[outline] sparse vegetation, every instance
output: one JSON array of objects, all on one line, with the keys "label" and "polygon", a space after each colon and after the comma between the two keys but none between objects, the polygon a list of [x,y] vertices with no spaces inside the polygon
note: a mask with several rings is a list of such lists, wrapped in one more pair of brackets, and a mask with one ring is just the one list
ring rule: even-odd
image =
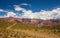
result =
[{"label": "sparse vegetation", "polygon": [[[12,27],[9,29],[5,29],[8,27],[13,25],[14,23],[15,22],[0,22],[0,38],[49,38],[47,37],[50,36],[54,37],[53,36],[52,34],[57,34],[55,35],[60,36],[60,24],[59,23],[49,26],[37,27],[33,26],[28,24],[20,23],[15,24],[16,25]],[[49,35],[50,33],[52,35]],[[46,37],[45,35],[46,35],[48,36]],[[43,36],[40,36],[41,35]],[[58,36],[58,38],[59,38],[59,37]]]},{"label": "sparse vegetation", "polygon": [[9,22],[3,21],[5,22],[0,22],[0,29],[4,29],[13,24],[15,22]]}]

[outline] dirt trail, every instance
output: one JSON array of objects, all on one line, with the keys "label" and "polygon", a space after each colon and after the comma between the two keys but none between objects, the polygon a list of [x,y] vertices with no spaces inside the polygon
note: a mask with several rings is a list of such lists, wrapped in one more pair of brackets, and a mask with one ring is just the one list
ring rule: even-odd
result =
[{"label": "dirt trail", "polygon": [[11,25],[5,29],[9,29],[17,24],[18,23],[13,23],[15,24]]}]

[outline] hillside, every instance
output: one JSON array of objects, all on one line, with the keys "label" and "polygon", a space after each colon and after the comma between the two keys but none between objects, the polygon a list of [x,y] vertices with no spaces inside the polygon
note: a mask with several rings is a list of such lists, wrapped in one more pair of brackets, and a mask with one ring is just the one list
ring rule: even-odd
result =
[{"label": "hillside", "polygon": [[4,21],[13,22],[20,22],[30,24],[39,26],[37,25],[49,25],[57,23],[60,23],[60,19],[53,19],[45,20],[39,19],[35,19],[23,18],[19,18],[11,17],[8,17],[4,18],[0,18],[0,22]]},{"label": "hillside", "polygon": [[9,21],[11,22],[7,21],[1,21],[0,24],[0,38],[59,38],[60,36],[60,23],[57,23],[53,25],[47,26],[37,27],[33,25],[21,22],[13,22]]}]

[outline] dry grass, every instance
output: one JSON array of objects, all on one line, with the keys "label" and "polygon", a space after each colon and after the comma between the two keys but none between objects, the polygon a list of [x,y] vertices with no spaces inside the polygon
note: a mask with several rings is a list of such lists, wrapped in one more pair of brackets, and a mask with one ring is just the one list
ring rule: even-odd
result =
[{"label": "dry grass", "polygon": [[[6,22],[6,25],[3,21],[1,24],[0,22],[0,27],[1,25],[0,30],[0,38],[60,38],[60,32],[59,34],[58,32],[59,35],[55,34],[50,30],[49,29],[45,29],[34,27],[29,26],[28,24],[18,23],[17,24],[13,23]],[[5,29],[8,28],[9,27],[9,29]],[[3,26],[2,27],[2,25],[3,25]],[[4,27],[5,27],[5,28],[4,29]]]}]

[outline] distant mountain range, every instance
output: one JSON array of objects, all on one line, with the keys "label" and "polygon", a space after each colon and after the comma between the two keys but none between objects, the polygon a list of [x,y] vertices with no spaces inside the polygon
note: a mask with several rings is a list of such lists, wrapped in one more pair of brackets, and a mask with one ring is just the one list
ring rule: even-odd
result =
[{"label": "distant mountain range", "polygon": [[60,19],[53,19],[47,20],[37,19],[33,19],[23,18],[19,18],[11,17],[8,17],[4,18],[0,18],[0,22],[5,21],[12,22],[16,22],[20,23],[20,22],[29,24],[36,25],[50,25],[55,23],[59,23],[60,21]]}]

